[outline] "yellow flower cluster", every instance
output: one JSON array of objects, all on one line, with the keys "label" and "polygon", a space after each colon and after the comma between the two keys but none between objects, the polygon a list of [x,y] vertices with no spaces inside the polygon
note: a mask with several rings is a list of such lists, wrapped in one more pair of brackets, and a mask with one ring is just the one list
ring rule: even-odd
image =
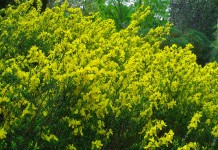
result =
[{"label": "yellow flower cluster", "polygon": [[191,142],[182,147],[178,148],[178,150],[187,150],[196,149],[197,147],[197,146],[196,142]]},{"label": "yellow flower cluster", "polygon": [[[69,8],[68,3],[49,9],[41,14],[30,7],[31,2],[22,3],[16,8],[10,7],[5,10],[5,17],[0,17],[0,59],[0,140],[4,141],[0,145],[0,149],[18,149],[22,148],[31,149],[38,147],[42,149],[153,149],[161,148],[172,149],[210,148],[212,140],[217,137],[218,111],[218,68],[216,62],[208,64],[203,68],[196,63],[196,57],[191,51],[192,45],[188,45],[184,48],[174,46],[160,48],[165,35],[169,33],[170,23],[165,26],[152,29],[143,37],[138,35],[139,23],[150,13],[150,8],[140,8],[132,17],[132,21],[128,27],[120,31],[116,31],[113,20],[102,20],[97,14],[84,17],[79,9]],[[208,139],[200,140],[208,135]]]},{"label": "yellow flower cluster", "polygon": [[[162,119],[161,121],[157,121],[155,126],[150,127],[152,128],[146,129],[149,131],[147,131],[145,136],[144,137],[145,140],[149,139],[149,143],[143,148],[146,149],[152,149],[159,148],[164,145],[165,145],[168,147],[168,145],[170,142],[171,144],[173,139],[174,133],[171,129],[169,132],[170,133],[164,133],[164,136],[160,137],[158,137],[158,133],[159,131],[157,130],[161,130],[160,131],[165,127],[167,126]],[[147,127],[146,125],[145,129]]]},{"label": "yellow flower cluster", "polygon": [[201,113],[198,113],[194,114],[194,115],[191,120],[189,125],[188,126],[188,131],[189,133],[192,129],[196,129],[197,127],[199,121],[200,123],[200,118],[202,117]]}]

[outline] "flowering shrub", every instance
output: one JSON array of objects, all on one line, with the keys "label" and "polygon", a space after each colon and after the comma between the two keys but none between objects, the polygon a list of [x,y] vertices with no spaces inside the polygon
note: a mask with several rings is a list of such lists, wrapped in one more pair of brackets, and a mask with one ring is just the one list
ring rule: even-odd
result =
[{"label": "flowering shrub", "polygon": [[5,12],[5,16],[0,18],[0,48],[1,52],[0,71],[0,112],[1,116],[0,133],[0,149],[93,149],[184,149],[199,148],[205,149],[217,146],[216,138],[218,137],[218,102],[218,69],[216,63],[210,63],[203,68],[196,63],[196,56],[191,51],[192,46],[188,45],[184,48],[173,46],[160,49],[160,45],[165,35],[169,33],[170,24],[152,29],[143,37],[138,37],[138,25],[149,13],[149,7],[145,9],[141,7],[132,17],[132,21],[127,28],[117,32],[113,20],[103,20],[96,15],[88,16],[83,16],[79,9],[69,8],[67,3],[47,10],[41,14],[30,6],[30,2],[20,4],[17,8],[9,7]]}]

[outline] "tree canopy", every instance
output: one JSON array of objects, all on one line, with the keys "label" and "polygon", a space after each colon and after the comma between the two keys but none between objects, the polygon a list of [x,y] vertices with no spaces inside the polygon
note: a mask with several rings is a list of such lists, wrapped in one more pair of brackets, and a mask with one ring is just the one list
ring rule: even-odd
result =
[{"label": "tree canopy", "polygon": [[199,31],[205,34],[210,40],[214,40],[214,33],[216,30],[218,15],[218,8],[217,1],[211,0],[199,0],[201,1],[195,0],[197,1],[189,0],[171,0],[170,7],[171,13],[170,11],[171,16],[171,20],[174,25],[183,31],[187,29],[194,29]]}]

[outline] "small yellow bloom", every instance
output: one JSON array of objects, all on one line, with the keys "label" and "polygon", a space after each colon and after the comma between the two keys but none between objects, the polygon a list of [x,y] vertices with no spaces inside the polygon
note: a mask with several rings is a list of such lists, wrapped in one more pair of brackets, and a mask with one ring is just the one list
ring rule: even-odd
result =
[{"label": "small yellow bloom", "polygon": [[198,125],[198,123],[199,123],[202,116],[201,112],[199,113],[195,113],[191,120],[189,126],[188,124],[188,128],[189,132],[188,130],[189,133],[192,129],[196,129]]},{"label": "small yellow bloom", "polygon": [[70,145],[69,146],[68,144],[67,149],[72,150],[77,150],[75,146],[72,144]]},{"label": "small yellow bloom", "polygon": [[6,138],[6,136],[7,132],[3,129],[5,128],[1,128],[0,131],[0,139],[2,139]]},{"label": "small yellow bloom", "polygon": [[43,111],[43,116],[47,116],[48,112],[47,111]]},{"label": "small yellow bloom", "polygon": [[[213,136],[218,137],[218,125],[216,125],[213,129],[211,133],[213,134],[211,135],[215,135]],[[0,135],[0,137],[1,137],[1,136]]]},{"label": "small yellow bloom", "polygon": [[45,135],[43,132],[42,136],[42,140],[43,139],[46,141],[50,142],[52,140],[58,141],[58,139],[55,135],[51,134],[49,135]]},{"label": "small yellow bloom", "polygon": [[103,145],[100,140],[95,140],[97,141],[92,142],[92,149],[101,149],[101,148]]}]

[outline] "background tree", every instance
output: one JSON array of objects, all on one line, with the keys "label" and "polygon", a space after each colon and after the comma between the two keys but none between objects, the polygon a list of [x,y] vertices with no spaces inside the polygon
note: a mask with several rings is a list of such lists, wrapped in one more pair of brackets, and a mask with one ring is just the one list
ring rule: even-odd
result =
[{"label": "background tree", "polygon": [[202,1],[184,0],[171,0],[170,7],[170,20],[175,26],[184,31],[185,30],[190,28],[193,29],[197,30],[204,33],[210,40],[214,40],[214,33],[216,30],[215,26],[216,27],[218,15],[218,7],[216,1],[200,0]]},{"label": "background tree", "polygon": [[215,53],[212,53],[213,47],[211,46],[212,42],[216,39],[215,34],[217,22],[218,14],[218,5],[217,1],[213,0],[210,1],[206,0],[196,1],[188,0],[171,0],[170,3],[170,21],[180,30],[186,35],[189,40],[195,47],[193,51],[197,56],[198,63],[199,63],[204,66],[204,65],[210,61],[212,56]]}]

